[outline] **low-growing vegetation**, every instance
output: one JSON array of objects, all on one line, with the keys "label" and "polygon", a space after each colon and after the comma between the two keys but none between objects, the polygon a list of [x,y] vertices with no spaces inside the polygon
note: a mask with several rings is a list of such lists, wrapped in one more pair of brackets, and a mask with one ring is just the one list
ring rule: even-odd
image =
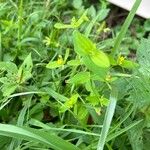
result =
[{"label": "low-growing vegetation", "polygon": [[106,0],[13,0],[1,0],[0,5],[0,99],[0,149],[5,150],[31,150],[35,149],[44,150],[104,150],[149,150],[150,145],[149,140],[150,134],[149,130],[150,124],[150,73],[149,69],[150,65],[150,41],[149,37],[150,25],[150,20],[146,20],[134,15],[140,4],[141,0],[137,0],[129,14],[128,12],[111,5]]}]

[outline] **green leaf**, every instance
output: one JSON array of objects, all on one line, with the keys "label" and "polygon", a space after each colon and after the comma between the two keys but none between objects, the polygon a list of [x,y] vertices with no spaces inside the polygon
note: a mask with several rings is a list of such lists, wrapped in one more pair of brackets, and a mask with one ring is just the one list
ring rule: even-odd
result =
[{"label": "green leaf", "polygon": [[0,62],[0,70],[3,71],[7,71],[8,73],[15,74],[18,72],[18,68],[17,67],[14,63],[10,62]]},{"label": "green leaf", "polygon": [[133,78],[130,83],[129,90],[130,88],[130,92],[129,101],[131,101],[133,103],[136,108],[140,108],[141,109],[145,106],[149,106],[150,104],[150,98],[149,100],[150,94],[150,70],[149,72],[150,64],[150,40],[148,39],[142,39],[139,47],[137,51],[137,60],[139,64],[139,69],[134,71],[136,76],[137,74],[138,78]]},{"label": "green leaf", "polygon": [[149,32],[150,30],[150,19],[149,19],[145,21],[144,25],[144,29]]},{"label": "green leaf", "polygon": [[56,61],[51,61],[53,62],[49,62],[46,66],[46,68],[51,69],[53,69],[61,67],[63,64],[60,64]]},{"label": "green leaf", "polygon": [[60,112],[64,112],[69,109],[73,107],[77,102],[79,95],[77,94],[75,94],[71,96],[71,98],[67,100],[64,104],[64,106],[63,104],[60,108]]},{"label": "green leaf", "polygon": [[97,51],[95,54],[91,55],[91,60],[98,66],[104,68],[108,68],[110,65],[109,59],[107,55],[103,52],[101,51]]},{"label": "green leaf", "polygon": [[82,60],[84,64],[85,64],[87,68],[95,74],[99,76],[99,78],[105,78],[107,74],[108,70],[108,68],[102,68],[98,66],[93,62],[89,56],[85,57],[83,57]]},{"label": "green leaf", "polygon": [[53,26],[58,29],[62,29],[73,28],[72,25],[69,24],[57,23]]},{"label": "green leaf", "polygon": [[20,67],[18,71],[18,74],[17,75],[19,79],[19,83],[22,83],[31,78],[32,76],[31,71],[32,73],[33,62],[32,64],[31,52],[25,59],[21,66]]},{"label": "green leaf", "polygon": [[72,66],[77,66],[81,65],[81,64],[80,60],[71,60],[67,62],[67,65]]},{"label": "green leaf", "polygon": [[3,84],[2,88],[3,96],[5,97],[9,96],[15,91],[18,86],[18,84],[16,83],[7,83]]},{"label": "green leaf", "polygon": [[7,75],[6,73],[5,77],[1,77],[0,80],[1,83],[3,83],[1,91],[3,92],[3,96],[6,97],[13,93],[17,87],[18,85],[16,81],[17,81],[17,74],[18,70],[16,65],[14,63],[8,62],[0,62],[0,70],[5,71],[7,71]]},{"label": "green leaf", "polygon": [[79,150],[79,149],[70,143],[62,139],[55,135],[50,132],[45,132],[40,130],[29,128],[18,127],[13,125],[0,124],[0,135],[2,135],[19,139],[21,139],[32,142],[37,142],[43,144],[40,146],[44,145],[55,150]]},{"label": "green leaf", "polygon": [[87,38],[82,34],[77,31],[74,31],[73,34],[74,50],[75,48],[76,53],[82,56],[90,55],[91,54],[96,50],[96,46],[92,41]]},{"label": "green leaf", "polygon": [[68,80],[67,79],[67,83],[76,84],[82,84],[88,82],[90,79],[90,73],[88,72],[81,72],[77,74]]},{"label": "green leaf", "polygon": [[139,73],[138,76],[140,77],[131,79],[129,88],[132,87],[132,89],[130,91],[128,100],[132,102],[136,108],[142,108],[142,107],[150,105],[150,78]]},{"label": "green leaf", "polygon": [[121,65],[123,68],[132,69],[136,68],[137,66],[138,68],[138,64],[132,61],[128,60],[124,60]]},{"label": "green leaf", "polygon": [[89,95],[86,99],[88,100],[86,101],[90,101],[88,102],[93,106],[95,106],[99,104],[100,102],[100,100],[98,96],[92,95],[90,97]]},{"label": "green leaf", "polygon": [[77,115],[79,120],[80,120],[84,123],[88,122],[87,121],[88,113],[87,108],[82,106],[81,104],[79,107],[78,105],[78,114]]},{"label": "green leaf", "polygon": [[74,8],[78,9],[81,8],[82,4],[82,0],[73,0],[73,4]]},{"label": "green leaf", "polygon": [[150,76],[150,70],[149,72],[150,64],[150,39],[142,39],[139,47],[137,51],[137,59],[139,63],[140,67],[139,71],[143,74]]}]

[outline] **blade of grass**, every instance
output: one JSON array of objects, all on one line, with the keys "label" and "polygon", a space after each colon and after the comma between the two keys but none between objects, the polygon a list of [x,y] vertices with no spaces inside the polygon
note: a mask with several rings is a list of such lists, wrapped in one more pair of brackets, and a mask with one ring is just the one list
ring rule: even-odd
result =
[{"label": "blade of grass", "polygon": [[10,103],[11,99],[12,101],[14,97],[25,96],[25,95],[38,94],[45,94],[45,92],[35,91],[30,91],[32,92],[27,92],[17,93],[13,94],[8,97],[5,98],[1,101],[3,101],[1,105],[0,106],[0,110],[2,110],[6,105]]},{"label": "blade of grass", "polygon": [[31,119],[29,123],[32,125],[43,128],[43,129],[51,131],[56,131],[65,132],[76,133],[85,135],[89,136],[88,135],[92,136],[96,136],[99,137],[99,134],[85,131],[80,130],[76,129],[68,129],[64,128],[66,129],[62,128],[58,128],[49,126],[35,119]]},{"label": "blade of grass", "polygon": [[2,42],[1,31],[0,32],[0,60],[1,62],[3,57],[2,46]]},{"label": "blade of grass", "polygon": [[[142,124],[143,119],[140,120],[135,122],[120,130],[115,133],[109,134],[110,135],[106,138],[106,142],[109,142],[110,141],[115,138],[128,131],[134,127],[140,124],[141,122]],[[93,149],[96,149],[96,142],[95,142],[91,145],[93,145]],[[107,143],[106,144],[107,147]],[[88,150],[88,147],[87,148]]]},{"label": "blade of grass", "polygon": [[143,119],[142,119],[138,121],[137,121],[126,127],[120,130],[115,133],[109,135],[106,141],[108,142],[109,141],[117,137],[123,133],[129,130],[143,121]]},{"label": "blade of grass", "polygon": [[134,107],[130,108],[130,109],[124,116],[120,121],[119,123],[118,123],[111,129],[109,133],[111,133],[121,126],[121,123],[122,125],[124,121],[125,122],[128,117],[129,119],[129,117],[132,113],[134,111]]},{"label": "blade of grass", "polygon": [[22,23],[23,9],[23,0],[21,0],[19,1],[18,14],[18,39],[17,44],[20,51],[21,49],[21,42],[22,28]]},{"label": "blade of grass", "polygon": [[117,99],[118,92],[116,88],[113,87],[112,90],[110,97],[110,101],[108,106],[106,112],[103,125],[101,133],[98,144],[97,149],[98,150],[103,150],[107,136],[111,123],[115,110]]},{"label": "blade of grass", "polygon": [[[24,122],[26,118],[26,114],[28,109],[31,102],[32,95],[31,97],[30,95],[30,97],[25,104],[23,108],[20,112],[19,117],[18,115],[17,126],[23,126]],[[9,146],[8,150],[13,150],[17,148],[18,146],[19,148],[19,144],[20,146],[22,141],[20,140],[12,139],[12,140]]]},{"label": "blade of grass", "polygon": [[13,125],[0,124],[0,135],[16,138],[20,140],[21,139],[29,141],[37,142],[42,144],[46,146],[55,150],[79,150],[79,148],[78,148],[72,144],[53,134],[49,132],[44,132],[40,130],[29,128],[18,127]]},{"label": "blade of grass", "polygon": [[45,92],[54,98],[54,99],[59,100],[62,102],[64,102],[68,100],[68,98],[54,91],[53,89],[49,88],[43,88],[44,92]]},{"label": "blade of grass", "polygon": [[114,55],[115,57],[116,53],[120,50],[118,50],[123,39],[127,31],[127,30],[129,27],[135,15],[138,8],[139,7],[142,0],[136,0],[136,1],[133,6],[123,25],[120,32],[115,41],[115,43],[111,53],[113,57]]}]

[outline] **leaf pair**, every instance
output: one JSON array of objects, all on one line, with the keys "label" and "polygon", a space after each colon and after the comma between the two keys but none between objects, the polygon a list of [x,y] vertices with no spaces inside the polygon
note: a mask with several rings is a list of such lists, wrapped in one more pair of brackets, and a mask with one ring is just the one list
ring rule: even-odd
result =
[{"label": "leaf pair", "polygon": [[77,54],[83,57],[83,59],[88,57],[91,60],[88,60],[93,62],[91,63],[94,63],[97,67],[104,68],[109,68],[110,64],[108,56],[102,51],[98,50],[97,50],[96,46],[92,41],[87,38],[82,34],[77,31],[74,31],[73,36],[74,48]]}]

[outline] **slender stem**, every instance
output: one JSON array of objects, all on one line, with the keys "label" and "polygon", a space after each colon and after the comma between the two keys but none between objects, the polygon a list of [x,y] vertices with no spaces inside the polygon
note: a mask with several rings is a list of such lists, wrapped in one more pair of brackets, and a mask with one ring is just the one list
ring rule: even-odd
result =
[{"label": "slender stem", "polygon": [[2,45],[2,41],[1,34],[1,30],[0,32],[0,60],[1,62],[3,58]]},{"label": "slender stem", "polygon": [[18,39],[17,46],[18,44],[18,49],[21,50],[21,43],[20,45],[21,40],[22,28],[22,23],[23,9],[23,0],[20,0],[20,2],[18,10]]}]

